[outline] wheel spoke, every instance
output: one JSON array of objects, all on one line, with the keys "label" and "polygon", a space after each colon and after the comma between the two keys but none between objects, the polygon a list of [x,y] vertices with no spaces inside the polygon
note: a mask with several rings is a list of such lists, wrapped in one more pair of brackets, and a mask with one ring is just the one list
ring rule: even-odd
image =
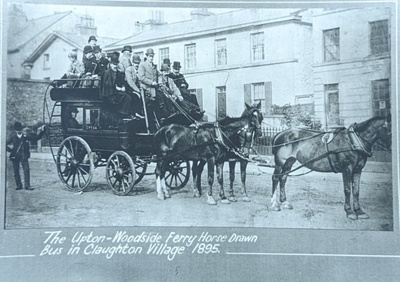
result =
[{"label": "wheel spoke", "polygon": [[165,180],[167,180],[170,176],[171,178],[172,173],[169,171],[167,171],[166,175],[167,173],[169,174],[165,176]]},{"label": "wheel spoke", "polygon": [[73,176],[72,180],[72,184],[71,187],[74,188],[75,182],[76,173],[74,173]]},{"label": "wheel spoke", "polygon": [[69,140],[68,140],[70,145],[70,149],[67,148],[67,146],[65,146],[71,155],[71,157],[75,158],[74,151],[73,150],[73,146],[70,138]]},{"label": "wheel spoke", "polygon": [[176,174],[176,178],[178,178],[181,184],[182,183],[183,183],[182,179],[180,178],[179,174]]}]

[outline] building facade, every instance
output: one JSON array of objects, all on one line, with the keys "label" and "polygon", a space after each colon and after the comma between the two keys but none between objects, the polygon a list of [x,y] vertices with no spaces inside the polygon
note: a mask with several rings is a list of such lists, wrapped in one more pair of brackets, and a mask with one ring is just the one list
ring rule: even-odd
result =
[{"label": "building facade", "polygon": [[245,103],[261,102],[264,115],[270,124],[280,126],[280,118],[274,117],[272,109],[273,104],[281,105],[296,103],[296,97],[302,97],[312,95],[312,26],[307,15],[300,15],[297,10],[289,9],[283,10],[247,9],[224,14],[204,16],[191,21],[165,25],[141,32],[129,38],[107,47],[107,52],[120,51],[124,45],[133,45],[133,51],[143,56],[147,48],[154,48],[156,55],[154,60],[159,66],[165,58],[181,62],[182,67],[181,71],[185,76],[191,91],[197,94],[200,105],[205,109],[210,121],[225,116],[238,116],[242,113]]},{"label": "building facade", "polygon": [[392,83],[391,68],[391,50],[393,50],[391,34],[396,34],[390,30],[395,26],[391,8],[364,8],[362,9],[327,10],[313,16],[313,39],[314,53],[313,74],[315,113],[325,127],[347,126],[353,123],[365,120],[373,116],[389,114],[391,106],[390,100],[391,93],[395,93],[395,83]]}]

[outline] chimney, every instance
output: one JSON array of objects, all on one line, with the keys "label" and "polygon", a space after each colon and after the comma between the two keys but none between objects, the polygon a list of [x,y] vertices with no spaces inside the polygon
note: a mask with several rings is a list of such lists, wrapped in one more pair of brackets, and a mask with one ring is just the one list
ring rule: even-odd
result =
[{"label": "chimney", "polygon": [[150,19],[145,21],[146,22],[142,23],[138,21],[135,24],[135,32],[139,32],[144,30],[148,30],[166,24],[166,23],[164,20],[164,15],[163,11],[157,10],[151,10],[149,13],[149,15]]},{"label": "chimney", "polygon": [[191,20],[195,21],[197,20],[201,20],[211,15],[214,15],[206,8],[199,8],[201,9],[196,9],[191,12]]},{"label": "chimney", "polygon": [[97,28],[94,24],[94,18],[86,14],[87,15],[80,16],[80,21],[76,26],[77,30],[80,35],[93,35],[97,36]]}]

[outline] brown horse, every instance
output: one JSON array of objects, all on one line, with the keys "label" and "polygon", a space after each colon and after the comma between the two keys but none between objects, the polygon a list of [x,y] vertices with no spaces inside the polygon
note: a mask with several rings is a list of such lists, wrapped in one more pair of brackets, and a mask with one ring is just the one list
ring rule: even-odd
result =
[{"label": "brown horse", "polygon": [[[201,174],[206,163],[208,166],[208,181],[209,187],[207,195],[207,203],[214,206],[216,202],[212,196],[212,187],[214,180],[214,165],[223,163],[226,159],[227,154],[234,145],[240,148],[240,144],[243,144],[249,130],[255,130],[260,128],[258,112],[259,106],[251,107],[246,104],[246,109],[241,117],[237,118],[227,118],[221,121],[221,127],[219,123],[211,124],[204,124],[197,128],[174,124],[162,127],[154,136],[154,151],[158,158],[156,170],[157,196],[160,200],[170,197],[169,192],[166,188],[164,176],[169,162],[173,160],[186,160],[193,161],[192,171],[193,177],[194,197],[200,197],[202,193],[201,184]],[[222,182],[221,183],[219,195],[223,203],[230,202],[226,198],[223,187]],[[218,174],[222,174],[222,169],[217,169]],[[219,175],[218,180],[223,178]]]},{"label": "brown horse", "polygon": [[[345,200],[344,209],[349,219],[365,219],[370,217],[362,209],[359,204],[360,182],[361,173],[371,152],[373,144],[379,139],[385,147],[391,147],[390,124],[390,118],[374,117],[359,124],[354,124],[347,129],[343,128],[330,133],[300,129],[289,129],[277,134],[274,138],[273,143],[273,151],[275,162],[275,169],[272,178],[272,190],[271,209],[279,212],[281,204],[283,208],[292,209],[292,205],[286,200],[285,185],[288,176],[294,163],[298,161],[301,165],[314,171],[342,173],[344,188]],[[351,208],[350,199],[352,193],[353,199],[353,209]],[[278,191],[277,187],[279,183],[280,187],[280,196],[278,201]]]}]

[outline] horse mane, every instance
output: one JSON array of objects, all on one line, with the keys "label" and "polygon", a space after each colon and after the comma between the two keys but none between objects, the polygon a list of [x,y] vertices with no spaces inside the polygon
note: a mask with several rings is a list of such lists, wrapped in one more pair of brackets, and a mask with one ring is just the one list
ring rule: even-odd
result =
[{"label": "horse mane", "polygon": [[227,116],[219,120],[218,121],[219,124],[225,126],[223,125],[228,125],[235,122],[243,120],[244,117],[231,117]]},{"label": "horse mane", "polygon": [[358,124],[356,123],[354,128],[355,128],[356,131],[362,131],[366,130],[367,127],[372,123],[379,120],[386,120],[386,118],[384,117],[376,116],[369,119]]}]

